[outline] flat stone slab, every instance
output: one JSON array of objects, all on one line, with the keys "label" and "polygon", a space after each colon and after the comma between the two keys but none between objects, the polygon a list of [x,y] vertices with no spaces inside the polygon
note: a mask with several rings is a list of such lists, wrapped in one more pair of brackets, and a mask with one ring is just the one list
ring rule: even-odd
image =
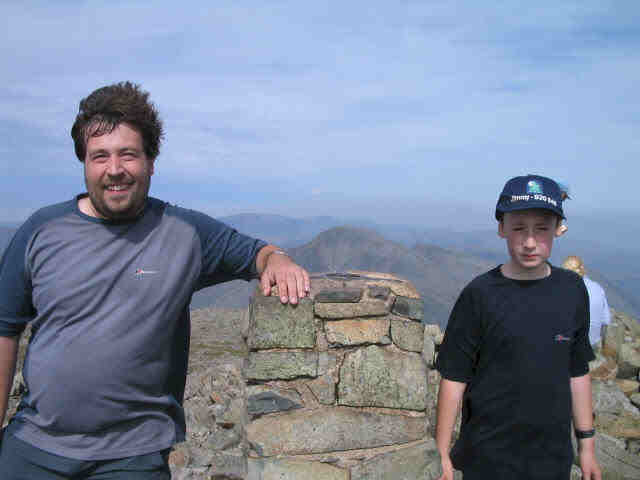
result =
[{"label": "flat stone slab", "polygon": [[410,282],[406,280],[391,274],[378,272],[358,271],[353,270],[346,273],[363,276],[361,280],[353,280],[349,282],[349,286],[370,285],[375,285],[389,288],[394,295],[412,298],[421,298],[419,293],[415,287]]},{"label": "flat stone slab", "polygon": [[249,415],[255,416],[272,413],[302,408],[302,404],[280,395],[274,392],[265,391],[249,396],[247,402],[247,407]]},{"label": "flat stone slab", "polygon": [[370,298],[374,298],[382,300],[387,300],[392,291],[389,287],[378,285],[369,285],[367,289],[367,296]]},{"label": "flat stone slab", "polygon": [[261,417],[250,423],[247,428],[247,436],[252,445],[262,456],[269,457],[279,455],[298,455],[334,452],[371,448],[410,442],[424,438],[427,433],[425,418],[360,411],[354,409],[337,407],[317,410],[296,410],[282,415]]},{"label": "flat stone slab", "polygon": [[357,303],[315,303],[314,308],[315,314],[319,317],[326,319],[339,319],[378,316],[383,316],[388,314],[390,310],[390,305],[384,301],[376,299],[364,300]]},{"label": "flat stone slab", "polygon": [[629,414],[617,415],[603,413],[596,416],[594,423],[594,427],[601,432],[617,438],[622,438],[628,440],[634,439],[636,440],[640,439],[640,415],[636,415],[634,416]]},{"label": "flat stone slab", "polygon": [[393,313],[401,316],[416,320],[422,320],[424,317],[424,303],[422,299],[418,299],[400,296],[397,296],[394,303],[392,310]]},{"label": "flat stone slab", "polygon": [[291,459],[260,459],[248,458],[248,475],[247,480],[300,480],[304,479],[315,480],[349,480],[349,471],[325,463]]},{"label": "flat stone slab", "polygon": [[419,322],[418,322],[397,317],[392,317],[391,322],[391,337],[394,344],[404,350],[416,352],[420,352],[423,350],[424,342],[424,326]]},{"label": "flat stone slab", "polygon": [[307,385],[318,402],[324,405],[333,405],[336,399],[335,392],[335,383],[330,375],[323,375],[307,383]]},{"label": "flat stone slab", "polygon": [[373,406],[422,411],[426,409],[427,387],[427,372],[426,365],[420,354],[407,352],[396,352],[373,345],[365,348],[361,348],[353,352],[346,354],[340,372],[340,379],[338,387],[338,404],[352,406]]},{"label": "flat stone slab", "polygon": [[266,297],[258,293],[254,298],[250,311],[249,335],[246,342],[251,350],[279,348],[314,348],[316,340],[316,334],[313,315],[313,302],[307,298],[301,299],[297,306],[284,305],[280,302],[279,297],[271,296]]},{"label": "flat stone slab", "polygon": [[441,475],[441,468],[438,451],[434,439],[429,439],[417,444],[394,451],[378,455],[351,468],[351,480],[391,480],[406,479],[435,480]]},{"label": "flat stone slab", "polygon": [[248,357],[248,364],[246,370],[246,377],[250,380],[262,380],[291,379],[299,377],[316,377],[318,369],[318,354],[314,352],[263,352],[251,352]]},{"label": "flat stone slab", "polygon": [[346,287],[339,289],[326,289],[319,292],[315,295],[315,302],[322,303],[356,303],[360,301],[363,293],[361,288],[350,288]]},{"label": "flat stone slab", "polygon": [[596,381],[592,381],[592,387],[593,409],[596,412],[597,416],[605,413],[615,415],[622,415],[626,414],[633,415],[638,415],[638,411],[620,389],[615,382],[611,381],[604,382]]},{"label": "flat stone slab", "polygon": [[364,319],[356,320],[352,319],[331,321],[325,323],[325,332],[329,343],[335,345],[341,345],[380,344],[387,344],[391,343],[389,336],[390,320],[387,318],[377,318],[373,319]]}]

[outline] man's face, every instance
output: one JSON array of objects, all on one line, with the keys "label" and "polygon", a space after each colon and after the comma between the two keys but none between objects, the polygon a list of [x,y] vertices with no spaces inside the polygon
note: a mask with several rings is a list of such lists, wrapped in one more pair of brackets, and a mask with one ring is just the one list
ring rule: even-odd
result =
[{"label": "man's face", "polygon": [[142,138],[139,132],[127,124],[121,123],[110,133],[88,138],[84,163],[85,169],[85,181],[90,201],[85,212],[94,217],[115,220],[133,218],[138,215],[145,205],[150,185],[150,178],[153,173],[153,160],[148,158],[144,151]]},{"label": "man's face", "polygon": [[554,214],[546,210],[531,209],[504,213],[503,221],[499,223],[499,235],[507,240],[507,245],[511,260],[511,265],[516,273],[535,276],[539,274],[543,276],[546,272],[545,264],[551,253],[554,238],[557,234],[558,223],[557,218]]}]

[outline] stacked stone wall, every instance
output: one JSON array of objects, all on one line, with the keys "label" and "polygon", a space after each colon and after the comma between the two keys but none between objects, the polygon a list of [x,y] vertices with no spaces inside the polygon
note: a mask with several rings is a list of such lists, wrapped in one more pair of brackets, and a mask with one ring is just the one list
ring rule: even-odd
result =
[{"label": "stacked stone wall", "polygon": [[408,282],[392,275],[366,272],[351,272],[346,274],[314,275],[311,285],[311,296],[293,307],[282,305],[276,292],[270,297],[255,295],[250,307],[247,343],[249,351],[246,373],[249,421],[247,425],[248,455],[248,479],[255,480],[307,478],[340,480],[438,478],[439,461],[432,434],[436,390],[439,379],[433,367],[436,347],[443,337],[437,325],[423,325],[423,303],[416,289]]}]

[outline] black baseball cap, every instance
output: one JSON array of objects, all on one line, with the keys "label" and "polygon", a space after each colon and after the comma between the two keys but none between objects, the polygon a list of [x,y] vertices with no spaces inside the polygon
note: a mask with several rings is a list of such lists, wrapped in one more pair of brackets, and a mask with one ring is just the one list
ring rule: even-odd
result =
[{"label": "black baseball cap", "polygon": [[497,220],[501,220],[504,213],[518,210],[531,209],[544,209],[552,211],[563,219],[565,218],[562,207],[562,191],[558,184],[553,180],[547,177],[536,175],[527,175],[515,177],[507,181],[497,202],[495,215]]}]

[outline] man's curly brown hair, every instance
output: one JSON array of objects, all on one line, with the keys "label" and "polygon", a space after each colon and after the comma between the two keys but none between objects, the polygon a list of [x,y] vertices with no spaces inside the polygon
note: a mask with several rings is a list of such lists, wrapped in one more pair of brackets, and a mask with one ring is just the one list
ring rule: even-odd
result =
[{"label": "man's curly brown hair", "polygon": [[162,123],[154,104],[149,101],[149,93],[141,89],[139,85],[126,81],[99,88],[79,102],[79,111],[71,130],[71,135],[74,141],[75,153],[80,161],[84,162],[86,154],[86,146],[88,138],[110,133],[121,123],[125,123],[136,129],[141,135],[146,156],[152,160],[158,156],[161,142],[164,135]]}]

